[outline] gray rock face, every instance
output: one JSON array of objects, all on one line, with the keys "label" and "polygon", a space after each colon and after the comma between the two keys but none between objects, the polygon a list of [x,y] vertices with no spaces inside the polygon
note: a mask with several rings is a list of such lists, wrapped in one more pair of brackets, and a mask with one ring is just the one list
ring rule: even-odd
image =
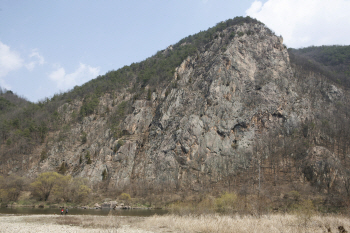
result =
[{"label": "gray rock face", "polygon": [[[227,29],[223,33],[227,36],[231,31],[244,32],[244,36],[235,36],[226,46],[221,35],[208,44],[205,51],[184,60],[176,69],[173,82],[178,83],[166,97],[165,92],[170,86],[152,93],[150,100],[137,100],[133,102],[132,111],[120,124],[120,130],[124,135],[116,140],[107,126],[108,115],[116,114],[117,105],[123,101],[129,101],[132,97],[126,89],[112,95],[108,94],[100,98],[99,114],[86,117],[67,131],[68,139],[60,142],[54,141],[48,144],[48,159],[29,168],[29,174],[34,175],[47,170],[53,170],[64,161],[68,163],[68,172],[75,176],[85,177],[96,183],[103,179],[102,174],[106,170],[110,187],[123,190],[133,185],[146,187],[176,189],[187,187],[194,189],[206,182],[216,182],[233,173],[238,169],[247,167],[251,159],[253,141],[258,131],[271,128],[277,123],[283,123],[285,128],[291,131],[307,118],[312,118],[312,109],[307,98],[299,95],[296,81],[289,60],[288,54],[281,37],[274,36],[262,25],[244,24]],[[68,122],[73,111],[78,112],[82,102],[76,101],[60,109],[64,120]],[[327,90],[327,97],[332,100],[342,99],[342,90],[330,85]],[[81,157],[84,161],[88,152],[93,163],[89,164],[79,162]],[[83,145],[80,139],[82,131],[87,133],[87,142]],[[53,134],[52,138],[57,138],[62,130]],[[173,47],[169,47],[165,52],[169,52]],[[113,107],[112,102],[117,103]],[[109,112],[105,112],[108,106]]]},{"label": "gray rock face", "polygon": [[241,167],[248,163],[250,156],[241,156],[250,152],[255,133],[259,126],[255,119],[262,113],[267,113],[271,121],[276,121],[274,115],[279,114],[288,119],[293,116],[291,104],[298,95],[290,90],[294,87],[290,82],[292,75],[287,52],[282,43],[281,38],[268,36],[265,28],[261,26],[251,26],[246,25],[235,28],[238,32],[252,30],[260,32],[251,36],[246,35],[232,40],[224,51],[220,50],[220,38],[215,41],[207,51],[194,58],[187,58],[177,70],[177,74],[182,78],[177,81],[178,87],[172,90],[165,100],[159,105],[159,113],[153,119],[149,132],[149,148],[145,151],[146,159],[153,162],[140,163],[135,170],[141,173],[149,182],[160,183],[164,180],[168,183],[174,185],[178,182],[189,182],[191,174],[196,174],[197,179],[211,179],[218,180],[229,173],[233,173],[236,167]]}]

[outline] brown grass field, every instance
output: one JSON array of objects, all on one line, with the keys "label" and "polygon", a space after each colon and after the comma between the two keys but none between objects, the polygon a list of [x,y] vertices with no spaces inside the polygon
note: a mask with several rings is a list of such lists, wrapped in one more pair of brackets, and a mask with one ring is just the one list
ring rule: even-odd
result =
[{"label": "brown grass field", "polygon": [[154,216],[146,219],[139,225],[146,229],[154,229],[165,228],[174,232],[182,232],[195,233],[200,232],[204,233],[215,232],[225,233],[234,232],[254,232],[258,233],[287,232],[346,232],[338,229],[345,229],[348,233],[350,229],[350,218],[341,216],[315,216],[305,219],[304,216],[292,215],[285,215],[277,214],[275,215],[265,215],[260,217],[246,216],[231,216],[211,215],[189,216],[177,216],[173,215],[163,216]]},{"label": "brown grass field", "polygon": [[169,232],[203,233],[216,232],[224,233],[245,232],[267,233],[280,232],[342,232],[340,233],[350,232],[350,219],[348,216],[332,215],[322,216],[318,215],[310,216],[284,214],[275,214],[258,216],[225,215],[212,214],[210,215],[184,215],[186,216],[171,215],[144,217],[97,216],[88,216],[84,215],[70,216],[41,215],[13,216],[0,215],[0,232],[14,232],[18,233],[23,232],[86,232],[128,232],[132,233]]}]

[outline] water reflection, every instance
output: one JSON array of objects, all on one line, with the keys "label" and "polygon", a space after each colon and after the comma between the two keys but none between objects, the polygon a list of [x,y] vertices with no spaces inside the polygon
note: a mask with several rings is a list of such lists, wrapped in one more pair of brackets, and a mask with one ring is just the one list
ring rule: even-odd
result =
[{"label": "water reflection", "polygon": [[[96,215],[107,216],[111,212],[115,216],[139,216],[144,217],[151,216],[156,214],[161,216],[169,212],[166,210],[161,210],[133,209],[129,209],[125,210],[121,209],[116,210],[102,209],[78,209],[72,208],[74,209],[69,209],[68,215]],[[0,210],[0,214],[12,214],[25,215],[46,214],[53,214],[60,215],[61,209],[59,208],[10,208],[2,207]]]}]

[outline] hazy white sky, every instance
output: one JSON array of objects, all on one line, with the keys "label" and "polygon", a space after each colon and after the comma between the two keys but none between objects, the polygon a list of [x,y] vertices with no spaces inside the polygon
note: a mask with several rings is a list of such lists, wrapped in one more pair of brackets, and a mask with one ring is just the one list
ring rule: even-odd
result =
[{"label": "hazy white sky", "polygon": [[10,90],[34,102],[43,99],[61,91],[67,91],[76,85],[80,85],[108,71],[117,69],[135,62],[139,62],[172,44],[187,36],[209,28],[221,21],[238,16],[244,16],[249,15],[263,22],[278,35],[283,35],[286,46],[295,48],[313,45],[332,44],[350,45],[350,17],[346,15],[350,10],[350,0],[268,0],[260,1],[248,0],[244,1],[236,0],[146,0],[140,1],[132,0],[124,1],[106,0],[100,1],[68,0],[56,1],[36,0],[26,1],[0,0],[0,86]]},{"label": "hazy white sky", "polygon": [[313,45],[317,46],[322,45],[350,45],[350,0],[269,0],[267,1],[254,1],[246,12],[246,14],[263,22],[271,29],[284,38],[284,43],[289,47],[298,48]]}]

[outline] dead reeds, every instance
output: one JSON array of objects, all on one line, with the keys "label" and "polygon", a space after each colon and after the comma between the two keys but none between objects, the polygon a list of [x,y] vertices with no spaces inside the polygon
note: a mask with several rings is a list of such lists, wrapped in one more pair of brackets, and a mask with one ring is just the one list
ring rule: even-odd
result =
[{"label": "dead reeds", "polygon": [[232,216],[213,214],[208,215],[194,215],[180,216],[176,215],[156,216],[144,219],[146,220],[136,226],[144,229],[153,230],[166,228],[171,231],[192,233],[199,232],[207,233],[212,232],[230,233],[235,232],[257,232],[261,233],[286,232],[330,232],[338,232],[340,228],[349,231],[350,229],[350,219],[342,216],[314,216],[310,218],[307,225],[296,215],[285,214],[267,215],[263,215],[259,217],[253,216],[232,215]]}]

